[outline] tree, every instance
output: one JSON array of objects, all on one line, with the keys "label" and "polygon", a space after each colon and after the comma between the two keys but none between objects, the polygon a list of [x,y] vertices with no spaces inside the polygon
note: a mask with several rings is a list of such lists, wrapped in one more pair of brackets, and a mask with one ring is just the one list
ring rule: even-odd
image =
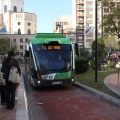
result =
[{"label": "tree", "polygon": [[[102,38],[98,38],[97,43],[98,54],[98,58],[104,58],[105,56],[105,46],[104,42]],[[96,43],[95,39],[92,43],[92,49],[93,57],[95,57],[95,43],[96,45],[95,41]]]},{"label": "tree", "polygon": [[[7,53],[10,49],[10,39],[0,39],[0,54],[4,54]],[[16,45],[13,45],[12,43],[11,50],[15,50],[14,51],[16,50]]]},{"label": "tree", "polygon": [[0,54],[6,54],[4,53],[8,52],[9,48],[9,39],[0,39]]},{"label": "tree", "polygon": [[115,38],[113,34],[106,34],[104,37],[104,42],[106,47],[110,47],[114,49],[119,49],[119,45],[117,40]]},{"label": "tree", "polygon": [[105,6],[104,11],[106,11],[108,12],[108,14],[104,14],[103,19],[103,25],[102,25],[104,28],[104,32],[107,33],[108,33],[119,36],[120,34],[120,5],[118,1],[117,3],[117,0],[113,2],[113,0],[103,0],[102,2],[104,8]]},{"label": "tree", "polygon": [[80,57],[89,58],[90,56],[90,52],[85,48],[80,48]]}]

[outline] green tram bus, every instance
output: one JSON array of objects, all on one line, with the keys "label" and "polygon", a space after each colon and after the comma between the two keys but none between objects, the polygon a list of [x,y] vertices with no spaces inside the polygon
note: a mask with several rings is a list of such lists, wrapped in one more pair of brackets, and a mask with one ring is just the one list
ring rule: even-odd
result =
[{"label": "green tram bus", "polygon": [[47,86],[63,84],[69,84],[74,83],[75,68],[74,45],[70,40],[69,38],[62,38],[61,34],[57,33],[37,33],[35,37],[36,38],[30,38],[30,40],[26,48],[25,54],[26,58],[26,70],[30,84],[33,86]]}]

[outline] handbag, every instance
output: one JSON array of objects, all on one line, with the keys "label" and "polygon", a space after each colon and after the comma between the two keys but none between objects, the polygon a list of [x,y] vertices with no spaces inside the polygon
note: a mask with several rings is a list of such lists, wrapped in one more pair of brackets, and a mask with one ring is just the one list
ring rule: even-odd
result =
[{"label": "handbag", "polygon": [[19,83],[20,83],[20,76],[18,72],[17,67],[12,66],[10,70],[8,81],[9,81],[16,84]]}]

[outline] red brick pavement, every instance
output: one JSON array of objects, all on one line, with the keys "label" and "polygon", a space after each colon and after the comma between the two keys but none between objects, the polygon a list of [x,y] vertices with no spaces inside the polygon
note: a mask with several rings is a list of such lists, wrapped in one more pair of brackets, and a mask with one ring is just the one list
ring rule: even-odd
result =
[{"label": "red brick pavement", "polygon": [[[6,105],[0,105],[0,120],[16,120],[16,109],[12,110],[8,110],[6,109]],[[17,103],[17,102],[16,101],[16,103]]]},{"label": "red brick pavement", "polygon": [[[40,90],[33,92],[29,92],[29,106],[31,109],[30,111],[31,117],[36,118],[35,120],[39,120],[45,116],[47,117],[41,120],[120,120],[119,113],[120,115],[120,108],[114,105],[104,101],[89,93],[85,91],[80,89],[73,86],[68,86],[66,87],[65,87],[57,89]],[[38,105],[39,102],[43,103],[43,105]],[[44,113],[42,112],[41,111],[41,110],[45,112]]]}]

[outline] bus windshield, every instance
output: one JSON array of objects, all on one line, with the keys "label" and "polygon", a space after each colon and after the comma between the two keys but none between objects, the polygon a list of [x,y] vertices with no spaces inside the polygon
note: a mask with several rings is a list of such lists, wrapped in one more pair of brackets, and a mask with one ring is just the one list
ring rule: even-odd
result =
[{"label": "bus windshield", "polygon": [[37,60],[37,67],[41,74],[42,75],[53,73],[62,72],[69,72],[67,71],[71,70],[71,65],[72,61],[71,60],[72,56],[70,48],[69,50],[62,50],[56,49],[58,50],[36,50],[34,51],[36,62]]}]

